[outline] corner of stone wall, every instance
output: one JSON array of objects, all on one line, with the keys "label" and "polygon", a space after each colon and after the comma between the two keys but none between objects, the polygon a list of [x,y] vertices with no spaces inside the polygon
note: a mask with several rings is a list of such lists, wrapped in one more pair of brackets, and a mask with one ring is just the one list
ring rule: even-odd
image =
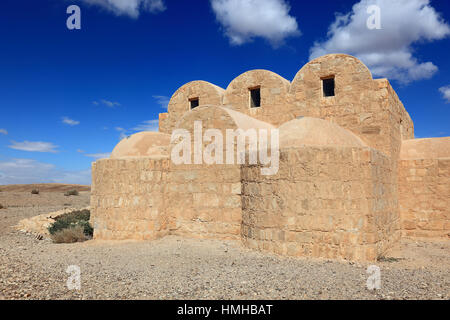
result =
[{"label": "corner of stone wall", "polygon": [[450,158],[439,158],[435,159],[421,159],[399,160],[399,195],[401,222],[402,235],[406,237],[417,238],[424,238],[440,240],[450,240]]},{"label": "corner of stone wall", "polygon": [[91,215],[94,226],[94,239],[111,240],[131,239],[136,240],[149,240],[159,238],[167,233],[167,218],[165,214],[165,205],[163,193],[163,188],[168,168],[168,159],[134,158],[126,159],[105,159],[98,161],[93,164],[91,198]]},{"label": "corner of stone wall", "polygon": [[167,113],[160,113],[159,116],[159,132],[166,133],[170,134],[169,121],[169,114]]}]

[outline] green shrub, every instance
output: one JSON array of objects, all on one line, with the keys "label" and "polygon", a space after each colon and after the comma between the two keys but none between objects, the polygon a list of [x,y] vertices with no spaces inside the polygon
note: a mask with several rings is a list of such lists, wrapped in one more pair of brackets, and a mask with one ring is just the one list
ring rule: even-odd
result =
[{"label": "green shrub", "polygon": [[54,235],[63,230],[68,229],[72,229],[78,227],[82,229],[83,233],[86,237],[85,239],[92,238],[93,234],[93,229],[89,222],[90,216],[90,211],[86,209],[82,210],[79,210],[64,214],[54,219],[57,220],[49,226],[48,230],[51,235]]},{"label": "green shrub", "polygon": [[78,191],[74,189],[75,190],[70,190],[64,193],[65,196],[78,196],[79,194],[79,192]]},{"label": "green shrub", "polygon": [[39,192],[40,194],[39,189],[33,189],[31,192],[31,194],[39,194]]},{"label": "green shrub", "polygon": [[77,225],[72,227],[66,228],[58,231],[51,235],[53,242],[58,243],[71,243],[87,241],[90,238],[85,234],[82,226]]}]

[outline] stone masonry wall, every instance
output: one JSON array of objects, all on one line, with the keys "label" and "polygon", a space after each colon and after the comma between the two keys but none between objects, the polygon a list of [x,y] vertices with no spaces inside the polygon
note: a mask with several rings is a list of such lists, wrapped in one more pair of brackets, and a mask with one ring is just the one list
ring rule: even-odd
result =
[{"label": "stone masonry wall", "polygon": [[[225,92],[223,100],[223,105],[240,112],[248,115],[262,121],[270,123],[277,126],[285,122],[293,119],[285,112],[288,108],[287,97],[290,85],[289,81],[270,71],[266,70],[251,70],[240,75],[230,82]],[[250,108],[250,96],[249,89],[258,88],[260,89],[261,106],[256,108]]]},{"label": "stone masonry wall", "polygon": [[177,128],[177,123],[187,112],[191,110],[190,105],[190,99],[199,99],[200,105],[222,105],[222,101],[224,92],[224,89],[205,81],[192,81],[179,88],[173,95],[170,100],[168,107],[168,115],[162,115],[163,122],[160,126],[160,131],[162,132],[171,134],[174,129]]},{"label": "stone masonry wall", "polygon": [[165,214],[164,183],[170,161],[166,158],[159,159],[143,158],[134,159],[104,159],[96,161],[93,165],[92,170],[91,201],[91,217],[94,228],[94,239],[113,240],[129,239],[142,240],[150,240],[158,238],[167,234],[168,221]]},{"label": "stone masonry wall", "polygon": [[402,232],[404,236],[421,238],[450,239],[450,158],[441,158],[437,159],[427,159],[399,160],[399,192],[400,214],[402,218]]},{"label": "stone masonry wall", "polygon": [[[335,123],[355,133],[371,147],[379,150],[392,157],[394,163],[397,161],[402,139],[410,139],[414,137],[413,122],[387,79],[374,80],[368,68],[360,61],[354,57],[342,54],[331,54],[316,59],[308,63],[299,71],[291,82],[270,71],[264,70],[251,70],[240,75],[230,82],[226,90],[202,81],[196,81],[186,84],[176,91],[169,104],[168,115],[162,113],[160,127],[161,132],[171,133],[177,123],[189,109],[189,98],[200,97],[200,105],[212,104],[225,106],[276,126],[301,116],[321,118]],[[335,77],[335,97],[323,97],[322,78]],[[250,108],[249,88],[260,87],[261,93],[261,108]]]},{"label": "stone masonry wall", "polygon": [[102,159],[93,164],[92,174],[93,178],[91,200],[92,222],[94,226],[94,239],[119,240],[123,239],[150,240],[169,234],[187,235],[193,237],[205,237],[227,239],[238,239],[240,235],[241,217],[241,200],[240,165],[214,165],[210,166],[196,165],[175,165],[168,159],[134,158],[136,159]]},{"label": "stone masonry wall", "polygon": [[241,207],[241,198],[240,165],[176,165],[172,164],[167,178],[166,193],[166,211],[169,217],[171,234],[182,235],[200,238],[239,239],[242,218]]},{"label": "stone masonry wall", "polygon": [[242,235],[244,242],[248,247],[286,255],[373,261],[398,239],[398,213],[396,209],[396,201],[391,194],[392,187],[389,166],[389,159],[377,151],[367,148],[306,147],[295,149],[285,149],[281,151],[280,167],[277,176],[261,176],[259,166],[242,166],[243,192],[243,218]]}]

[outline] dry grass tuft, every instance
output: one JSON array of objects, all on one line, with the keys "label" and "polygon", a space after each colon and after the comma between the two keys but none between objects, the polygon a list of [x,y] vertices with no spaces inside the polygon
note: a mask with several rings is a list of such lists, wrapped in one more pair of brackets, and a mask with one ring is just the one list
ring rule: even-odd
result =
[{"label": "dry grass tuft", "polygon": [[63,229],[51,235],[52,240],[56,243],[70,243],[81,242],[85,241],[89,239],[89,237],[85,235],[84,230],[85,229],[81,226],[78,225],[73,227]]},{"label": "dry grass tuft", "polygon": [[79,194],[79,192],[75,189],[71,190],[70,190],[64,193],[65,196],[78,196]]}]

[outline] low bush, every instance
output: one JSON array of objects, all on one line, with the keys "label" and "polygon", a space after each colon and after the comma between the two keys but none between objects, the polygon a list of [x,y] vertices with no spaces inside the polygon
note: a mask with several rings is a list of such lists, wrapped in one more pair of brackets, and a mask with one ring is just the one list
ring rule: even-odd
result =
[{"label": "low bush", "polygon": [[63,229],[59,231],[58,231],[51,235],[53,242],[58,243],[71,243],[87,241],[90,238],[85,234],[84,229],[82,226],[76,225],[76,226]]},{"label": "low bush", "polygon": [[397,262],[401,260],[402,260],[402,258],[388,257],[383,256],[379,256],[377,259],[378,262]]},{"label": "low bush", "polygon": [[33,189],[31,192],[31,194],[39,194],[40,193],[38,189]]},{"label": "low bush", "polygon": [[[81,229],[84,235],[84,240],[77,240],[82,241],[92,238],[93,234],[93,229],[89,222],[90,216],[90,211],[86,209],[82,210],[79,210],[64,214],[54,219],[57,220],[49,226],[48,230],[52,237],[57,234],[65,230],[72,229]],[[64,235],[69,238],[69,234],[76,234],[76,232],[72,230],[71,232],[67,231]],[[63,235],[59,235],[58,241]],[[74,242],[73,240],[68,242]]]},{"label": "low bush", "polygon": [[0,209],[3,209],[4,208],[2,204],[0,204]]},{"label": "low bush", "polygon": [[65,196],[78,196],[79,194],[79,192],[78,191],[74,189],[75,190],[70,190],[64,193]]}]

